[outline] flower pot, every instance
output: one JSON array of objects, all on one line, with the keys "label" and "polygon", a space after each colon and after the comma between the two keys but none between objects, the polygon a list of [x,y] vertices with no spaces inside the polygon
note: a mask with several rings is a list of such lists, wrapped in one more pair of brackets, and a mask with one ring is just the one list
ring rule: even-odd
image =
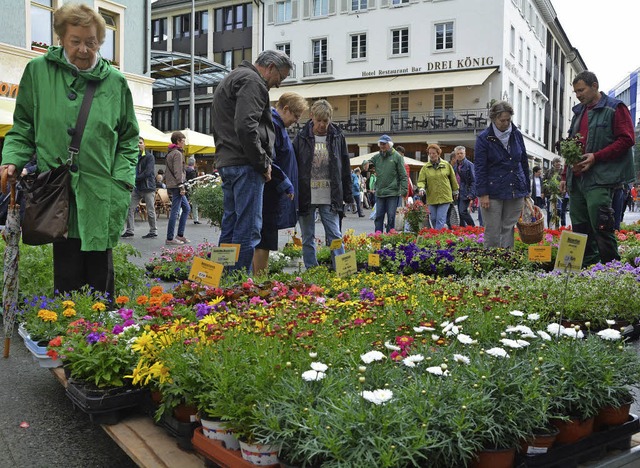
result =
[{"label": "flower pot", "polygon": [[535,455],[547,453],[550,447],[552,447],[556,440],[559,430],[556,426],[553,426],[534,432],[533,437],[523,442],[520,448],[520,452],[526,455]]},{"label": "flower pot", "polygon": [[173,415],[179,422],[186,423],[190,423],[196,421],[197,408],[193,405],[189,405],[182,403],[173,409]]},{"label": "flower pot", "polygon": [[487,449],[478,453],[470,466],[473,468],[512,468],[514,465],[516,449],[512,448],[510,449]]},{"label": "flower pot", "polygon": [[127,387],[96,388],[79,381],[71,380],[68,381],[66,392],[67,397],[71,400],[74,405],[88,415],[91,421],[98,424],[105,424],[109,425],[116,424],[130,413],[143,402],[147,391],[147,389]]},{"label": "flower pot", "polygon": [[559,432],[556,438],[556,443],[566,444],[573,443],[586,437],[593,434],[594,418],[590,418],[585,420],[581,420],[578,418],[573,418],[567,421],[556,419],[552,420],[553,425],[559,429]]},{"label": "flower pot", "polygon": [[62,359],[53,360],[47,353],[47,348],[46,343],[39,343],[31,339],[31,338],[27,330],[20,323],[18,330],[18,334],[23,338],[25,345],[32,355],[34,361],[38,363],[40,367],[47,368],[56,368],[62,366]]},{"label": "flower pot", "polygon": [[264,445],[251,444],[240,441],[240,447],[243,459],[255,465],[273,465],[279,463],[278,459],[279,447]]},{"label": "flower pot", "polygon": [[617,407],[607,406],[600,409],[599,413],[596,415],[594,425],[597,431],[607,426],[616,426],[624,424],[628,421],[630,412],[631,402],[630,402]]},{"label": "flower pot", "polygon": [[236,450],[240,450],[240,444],[233,431],[227,428],[227,425],[223,422],[219,420],[210,420],[202,418],[201,419],[203,430],[203,434],[210,439],[222,441],[224,445],[227,449]]}]

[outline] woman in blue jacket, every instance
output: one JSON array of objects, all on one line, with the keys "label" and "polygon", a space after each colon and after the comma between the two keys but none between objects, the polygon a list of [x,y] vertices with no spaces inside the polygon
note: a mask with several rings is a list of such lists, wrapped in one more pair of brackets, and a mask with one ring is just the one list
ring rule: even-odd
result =
[{"label": "woman in blue jacket", "polygon": [[491,122],[488,128],[477,137],[475,149],[475,166],[476,188],[482,210],[485,228],[484,241],[485,247],[493,247],[514,248],[514,227],[521,213],[525,197],[529,195],[530,181],[528,158],[522,135],[518,129],[511,121],[514,112],[512,106],[503,100],[492,105],[489,114]]}]

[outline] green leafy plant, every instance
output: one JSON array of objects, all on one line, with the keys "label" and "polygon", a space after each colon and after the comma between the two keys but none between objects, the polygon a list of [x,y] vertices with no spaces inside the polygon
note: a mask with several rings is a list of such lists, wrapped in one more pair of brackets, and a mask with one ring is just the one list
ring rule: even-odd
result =
[{"label": "green leafy plant", "polygon": [[582,135],[577,133],[574,137],[565,139],[561,139],[558,143],[557,147],[561,156],[565,159],[567,165],[571,166],[581,161],[583,156],[583,152],[584,150],[582,142],[581,143]]},{"label": "green leafy plant", "polygon": [[209,178],[196,182],[190,186],[190,200],[194,203],[198,205],[199,215],[204,218],[209,220],[212,225],[220,228],[224,211],[223,202],[223,196],[221,184],[221,180],[217,177],[209,176]]}]

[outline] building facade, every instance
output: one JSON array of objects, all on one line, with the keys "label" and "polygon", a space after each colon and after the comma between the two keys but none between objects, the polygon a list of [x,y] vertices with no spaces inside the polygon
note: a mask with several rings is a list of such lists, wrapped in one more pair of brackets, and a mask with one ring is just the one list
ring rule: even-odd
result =
[{"label": "building facade", "polygon": [[482,2],[469,0],[267,0],[264,47],[285,50],[295,63],[295,70],[279,89],[270,91],[274,101],[285,91],[295,91],[310,99],[326,98],[334,105],[334,120],[346,130],[351,154],[363,154],[376,150],[380,133],[389,133],[396,144],[403,144],[410,155],[423,159],[427,143],[439,143],[449,154],[457,144],[467,146],[472,156],[477,133],[486,127],[489,106],[501,98],[512,103],[515,111],[514,120],[524,135],[532,164],[549,165],[555,141],[566,132],[570,118],[568,111],[575,100],[569,91],[571,78],[586,68],[579,54],[571,45],[560,25],[550,0],[493,0]]},{"label": "building facade", "polygon": [[635,124],[636,144],[634,154],[634,161],[636,173],[636,181],[640,181],[640,115],[638,111],[640,108],[640,94],[638,91],[638,80],[640,73],[640,67],[627,76],[617,84],[614,88],[610,90],[608,94],[624,102],[629,108],[632,119]]},{"label": "building facade", "polygon": [[[105,42],[100,50],[101,55],[122,71],[126,77],[133,96],[136,114],[139,121],[150,122],[152,106],[152,80],[149,76],[149,44],[150,0],[85,0],[85,3],[94,8],[103,16],[107,25],[107,31]],[[61,0],[12,0],[11,5],[11,14],[0,15],[0,105],[12,112],[13,102],[19,90],[19,83],[27,63],[33,58],[43,53],[49,45],[57,45],[58,41],[53,30],[53,12],[65,2]]]}]

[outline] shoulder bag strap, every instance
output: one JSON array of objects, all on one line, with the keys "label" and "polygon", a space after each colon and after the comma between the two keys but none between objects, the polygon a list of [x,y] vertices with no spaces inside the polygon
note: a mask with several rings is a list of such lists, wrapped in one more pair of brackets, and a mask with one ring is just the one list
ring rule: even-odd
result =
[{"label": "shoulder bag strap", "polygon": [[73,166],[73,158],[79,153],[80,145],[90,110],[92,101],[99,81],[89,80],[86,89],[77,120],[70,145],[68,150],[69,152],[69,159],[67,160],[67,164]]}]

